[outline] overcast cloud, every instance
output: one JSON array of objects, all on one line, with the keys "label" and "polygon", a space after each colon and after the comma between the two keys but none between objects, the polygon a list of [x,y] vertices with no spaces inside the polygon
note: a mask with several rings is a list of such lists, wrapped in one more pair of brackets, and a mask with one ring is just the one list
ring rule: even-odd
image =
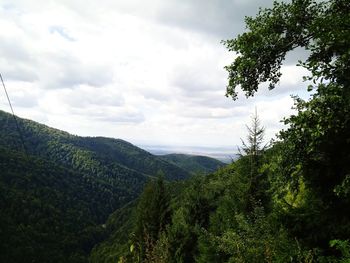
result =
[{"label": "overcast cloud", "polygon": [[[283,127],[279,120],[291,113],[292,101],[289,94],[305,94],[301,77],[306,72],[292,65],[306,52],[301,50],[288,57],[287,65],[282,68],[283,75],[280,86],[271,92],[263,87],[254,98],[247,99],[241,94],[237,102],[225,97],[227,75],[223,67],[232,62],[235,56],[224,48],[220,42],[244,32],[244,16],[257,14],[259,7],[271,7],[272,0],[221,0],[213,1],[191,0],[153,0],[145,1],[127,0],[123,1],[115,0],[62,0],[50,1],[0,0],[0,68],[17,114],[78,135],[105,136],[124,139],[139,145],[222,146],[231,146],[234,151],[241,138],[246,136],[245,124],[250,122],[250,117],[256,106],[269,139]],[[0,98],[0,109],[10,111],[4,94]]]}]

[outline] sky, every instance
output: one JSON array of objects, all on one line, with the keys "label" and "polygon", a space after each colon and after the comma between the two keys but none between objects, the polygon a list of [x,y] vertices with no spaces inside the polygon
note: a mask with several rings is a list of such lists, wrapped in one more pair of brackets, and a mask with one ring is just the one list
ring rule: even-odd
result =
[{"label": "sky", "polygon": [[[292,103],[291,94],[305,94],[305,85],[300,77],[307,73],[294,65],[303,55],[303,51],[291,53],[282,69],[283,74],[279,87],[269,92],[264,84],[254,98],[247,99],[241,94],[238,101],[225,97],[227,74],[223,66],[232,63],[236,55],[226,50],[220,41],[234,38],[245,31],[244,16],[255,16],[260,7],[272,7],[272,1],[264,0],[138,0],[50,0],[0,0],[0,69],[17,115],[81,136],[104,136],[123,139],[140,146],[199,147],[222,147],[234,149],[247,134],[246,127],[256,107],[262,123],[266,130],[266,141],[273,137],[283,126],[281,120],[292,113]],[[10,111],[3,90],[0,94],[0,110]]]}]

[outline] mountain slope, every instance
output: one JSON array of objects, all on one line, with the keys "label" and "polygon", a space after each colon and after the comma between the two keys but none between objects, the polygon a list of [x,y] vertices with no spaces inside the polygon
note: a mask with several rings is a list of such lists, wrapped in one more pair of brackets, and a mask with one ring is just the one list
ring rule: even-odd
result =
[{"label": "mountain slope", "polygon": [[208,157],[204,156],[197,156],[182,154],[166,154],[168,155],[163,155],[159,157],[170,163],[172,163],[189,172],[193,174],[198,173],[202,173],[207,174],[213,172],[222,167],[226,165],[220,161],[213,158]]},{"label": "mountain slope", "polygon": [[[18,118],[19,127],[23,134],[25,144],[29,154],[45,158],[84,172],[95,174],[96,176],[116,179],[120,178],[123,182],[135,177],[154,176],[161,171],[165,174],[165,178],[169,180],[186,179],[189,175],[186,171],[155,156],[123,140],[99,137],[80,137],[28,120]],[[11,115],[0,110],[0,126],[2,128],[0,132],[0,146],[9,147],[16,149],[21,149],[20,141],[20,137],[16,129],[16,125]]]},{"label": "mountain slope", "polygon": [[86,262],[86,258],[92,246],[103,238],[104,229],[98,225],[110,212],[116,204],[115,196],[125,196],[129,194],[116,189],[102,181],[63,167],[42,159],[28,156],[20,152],[10,151],[1,147],[0,152],[0,250],[0,262]]},{"label": "mountain slope", "polygon": [[18,118],[18,125],[24,140],[26,151],[24,151],[16,125],[11,114],[0,111],[0,238],[0,262],[86,262],[88,254],[93,246],[102,239],[106,233],[106,229],[101,226],[112,212],[133,200],[138,196],[146,182],[160,171],[164,172],[164,177],[168,180],[186,179],[190,174],[177,166],[167,162],[127,142],[121,140],[99,137],[80,137],[28,120]]},{"label": "mountain slope", "polygon": [[130,143],[120,139],[114,139],[102,137],[88,137],[80,138],[75,145],[97,153],[100,158],[107,160],[116,162],[141,173],[154,176],[159,172],[163,172],[166,178],[171,180],[174,179],[184,179],[188,174],[186,170],[182,169],[175,165],[161,159],[142,149],[135,146]]}]

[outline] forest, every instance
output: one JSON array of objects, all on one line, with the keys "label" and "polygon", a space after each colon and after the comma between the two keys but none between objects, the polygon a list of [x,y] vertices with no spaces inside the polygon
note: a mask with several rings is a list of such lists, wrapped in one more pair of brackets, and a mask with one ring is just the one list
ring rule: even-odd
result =
[{"label": "forest", "polygon": [[[264,144],[264,129],[257,115],[253,116],[252,123],[248,126],[247,137],[241,148],[241,158],[230,165],[207,176],[196,176],[180,184],[168,183],[161,177],[148,183],[133,210],[126,208],[130,215],[124,224],[117,226],[112,218],[122,215],[120,211],[111,217],[109,222],[112,229],[109,238],[94,248],[91,254],[91,262],[174,262],[350,262],[350,109],[350,2],[346,0],[315,1],[307,0],[296,0],[289,3],[275,2],[273,8],[260,10],[256,17],[246,17],[247,32],[234,39],[222,41],[229,51],[235,52],[239,55],[226,69],[229,75],[226,96],[237,100],[239,87],[247,97],[254,96],[261,83],[267,82],[270,89],[278,88],[281,66],[287,53],[297,48],[303,48],[308,51],[308,59],[299,62],[299,66],[308,70],[310,74],[304,77],[305,88],[310,94],[310,99],[306,100],[294,95],[295,114],[284,119],[286,127],[270,145]],[[118,228],[129,232],[127,243],[124,235],[118,235]]]},{"label": "forest", "polygon": [[239,149],[240,157],[227,166],[210,158],[181,155],[155,156],[123,140],[100,137],[80,137],[27,120],[16,118],[26,144],[22,144],[12,115],[0,111],[0,125],[0,262],[70,262],[113,263],[142,262],[146,263],[237,262],[299,262],[303,263],[322,262],[350,262],[350,2],[346,0],[294,0],[287,3],[275,1],[272,8],[261,9],[255,17],[246,17],[246,32],[233,39],[221,41],[228,51],[238,56],[225,68],[228,74],[226,97],[237,101],[239,93],[244,93],[247,98],[251,97],[267,83],[270,90],[280,88],[281,68],[288,53],[300,48],[308,52],[307,58],[297,64],[309,72],[303,79],[309,99],[294,96],[294,114],[283,119],[284,127],[273,141],[266,142],[264,124],[259,120],[259,111],[253,115]]},{"label": "forest", "polygon": [[[0,111],[0,195],[1,204],[0,209],[0,262],[87,262],[91,249],[97,244],[107,238],[109,231],[105,224],[108,217],[126,205],[130,206],[139,195],[147,181],[162,173],[167,181],[183,180],[200,171],[204,174],[214,171],[225,164],[212,158],[200,156],[174,155],[155,156],[123,140],[100,137],[80,137],[31,121],[12,116],[6,112]],[[124,222],[125,214],[119,221]]]}]

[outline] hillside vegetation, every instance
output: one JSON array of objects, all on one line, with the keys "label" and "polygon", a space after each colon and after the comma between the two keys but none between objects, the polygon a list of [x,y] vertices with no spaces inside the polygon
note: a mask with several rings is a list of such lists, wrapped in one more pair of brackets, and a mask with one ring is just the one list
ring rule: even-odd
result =
[{"label": "hillside vegetation", "polygon": [[[166,175],[167,179],[183,179],[189,176],[187,172],[174,165],[168,163],[145,151],[123,140],[99,137],[80,137],[28,120],[17,118],[19,122],[19,127],[24,137],[25,145],[29,154],[45,158],[66,165],[84,172],[91,173],[110,180],[117,179],[127,184],[130,190],[135,182],[127,182],[135,177],[153,176],[161,171]],[[0,145],[14,149],[23,150],[19,134],[12,116],[0,110],[0,124],[2,128],[0,135]]]},{"label": "hillside vegetation", "polygon": [[175,194],[171,194],[174,185],[169,185],[160,178],[147,184],[130,218],[126,220],[130,234],[116,253],[110,253],[117,250],[103,250],[105,242],[94,248],[92,254],[92,262],[152,262],[164,263],[169,262],[308,262],[350,262],[350,76],[350,4],[349,0],[303,1],[296,0],[289,3],[275,2],[271,9],[261,9],[255,18],[246,17],[247,32],[235,38],[223,42],[229,51],[235,51],[238,57],[226,68],[228,75],[227,96],[237,100],[237,88],[241,89],[247,97],[254,96],[261,84],[267,82],[269,89],[277,88],[281,75],[281,67],[287,53],[299,47],[308,49],[308,58],[298,63],[311,73],[304,77],[308,91],[312,91],[309,100],[304,100],[297,96],[293,96],[295,113],[283,120],[287,127],[279,133],[276,141],[267,149],[264,145],[264,129],[260,125],[257,115],[253,117],[252,125],[248,127],[248,136],[241,149],[242,157],[234,163],[207,176],[197,176],[186,181]]},{"label": "hillside vegetation", "polygon": [[238,160],[207,175],[192,175],[199,171],[215,169],[217,162],[180,155],[157,157],[121,140],[98,137],[79,137],[27,120],[19,119],[19,127],[23,134],[26,152],[12,118],[9,114],[0,111],[0,262],[70,262],[167,263],[216,262],[221,263],[264,262],[343,263],[350,262],[350,29],[350,2],[346,0],[315,1],[311,0],[294,0],[288,3],[275,2],[271,9],[261,9],[255,18],[246,17],[247,32],[223,43],[230,51],[235,51],[235,60],[225,68],[228,72],[227,96],[236,100],[240,88],[248,98],[254,95],[265,81],[270,89],[276,88],[281,76],[281,67],[287,53],[297,48],[304,48],[309,51],[307,60],[298,63],[311,74],[304,77],[310,96],[307,101],[293,95],[295,113],[284,119],[285,129],[280,131],[275,141],[266,146],[264,139],[264,129],[256,113],[248,126],[247,139],[241,147],[241,155]]},{"label": "hillside vegetation", "polygon": [[18,124],[25,146],[22,145],[20,136],[13,118],[10,114],[0,111],[0,153],[1,217],[1,237],[0,256],[1,262],[85,262],[91,249],[97,242],[102,240],[107,230],[102,227],[110,214],[137,198],[142,190],[145,183],[159,173],[165,174],[166,180],[181,180],[189,177],[191,172],[163,160],[123,140],[98,137],[80,137],[28,120],[17,118]]},{"label": "hillside vegetation", "polygon": [[[80,137],[28,120],[17,118],[20,134],[13,118],[10,114],[0,111],[0,172],[1,202],[0,231],[1,235],[0,262],[85,262],[93,246],[109,237],[111,231],[119,227],[110,228],[111,222],[122,225],[129,214],[124,210],[138,197],[147,181],[161,173],[167,181],[185,179],[196,172],[196,167],[182,165],[182,162],[171,162],[153,155],[123,140],[100,137]],[[127,231],[121,231],[123,240],[127,239]],[[217,162],[207,157],[206,162]],[[21,135],[24,143],[23,147]]]},{"label": "hillside vegetation", "polygon": [[[128,207],[127,213],[121,209],[118,215],[112,215],[109,224],[110,232],[107,239],[93,249],[90,260],[94,262],[209,262],[348,262],[350,246],[348,240],[350,233],[350,199],[334,194],[325,206],[324,194],[317,193],[302,180],[293,187],[285,176],[284,165],[285,159],[281,158],[284,153],[286,145],[279,143],[259,156],[253,177],[249,176],[252,168],[250,155],[243,157],[234,163],[208,176],[197,176],[185,181],[180,185],[166,184],[161,178],[148,184],[138,202],[133,208]],[[122,214],[128,216],[120,218]]]},{"label": "hillside vegetation", "polygon": [[23,153],[11,151],[1,147],[0,152],[0,199],[1,203],[0,212],[0,262],[86,262],[86,257],[93,246],[104,238],[104,229],[99,225],[110,212],[116,204],[115,196],[129,196],[126,191],[122,192],[102,180],[97,180],[91,176],[76,172],[45,160],[33,157],[29,157]]}]

